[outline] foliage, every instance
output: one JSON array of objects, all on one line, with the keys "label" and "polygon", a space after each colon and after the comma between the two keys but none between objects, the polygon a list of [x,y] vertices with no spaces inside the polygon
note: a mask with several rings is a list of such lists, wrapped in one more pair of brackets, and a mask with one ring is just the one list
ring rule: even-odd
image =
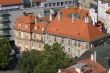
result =
[{"label": "foliage", "polygon": [[21,58],[20,56],[19,62],[17,66],[17,67],[20,71],[22,73],[33,73],[33,71],[35,67],[39,62],[40,60],[39,61],[40,56],[40,52],[35,50],[30,50],[32,51],[25,51],[23,52]]},{"label": "foliage", "polygon": [[10,56],[11,51],[9,41],[7,39],[3,38],[1,39],[0,40],[0,68],[4,68],[8,66],[10,62],[11,59]]},{"label": "foliage", "polygon": [[19,62],[18,66],[20,71],[22,72],[20,73],[54,73],[59,69],[65,68],[66,67],[70,65],[73,61],[73,59],[71,58],[63,52],[63,46],[62,48],[61,44],[55,43],[51,46],[47,44],[45,44],[44,49],[45,50],[40,53],[36,52],[37,53],[33,53],[33,51],[29,51],[23,52],[23,53],[19,61]]}]

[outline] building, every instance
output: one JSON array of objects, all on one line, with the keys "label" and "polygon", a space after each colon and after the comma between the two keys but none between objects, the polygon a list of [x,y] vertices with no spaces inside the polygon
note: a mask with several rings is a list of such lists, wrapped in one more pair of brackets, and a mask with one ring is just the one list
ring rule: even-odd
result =
[{"label": "building", "polygon": [[93,8],[96,10],[97,10],[97,1],[99,0],[86,0],[88,1],[84,0],[78,0],[79,3],[81,7],[88,10],[88,9]]},{"label": "building", "polygon": [[15,10],[19,9],[22,5],[22,2],[19,0],[13,0],[15,1],[11,0],[8,1],[2,0],[0,2],[0,36],[2,36],[8,38],[10,41],[11,35],[12,37],[11,33],[11,29],[10,25],[11,27],[10,22],[11,24],[10,17],[12,15],[9,14],[7,10]]},{"label": "building", "polygon": [[33,49],[42,50],[43,48],[44,43],[43,42],[43,34],[42,36],[45,27],[46,27],[47,22],[48,24],[48,18],[39,18],[34,16],[33,13],[24,13],[24,15],[19,17],[16,21],[14,29],[14,38],[16,46],[18,47],[20,51],[23,51]]},{"label": "building", "polygon": [[100,31],[94,26],[93,25],[91,19],[92,18],[88,15],[88,11],[82,10],[84,9],[74,8],[69,8],[65,9],[62,9],[60,14],[59,12],[56,17],[55,16],[47,26],[44,33],[44,43],[52,45],[50,44],[52,44],[56,42],[61,43],[64,47],[64,51],[71,55],[73,57],[77,56],[78,57],[82,55],[85,51],[90,49],[96,46],[101,45],[104,41],[107,35],[104,33]]},{"label": "building", "polygon": [[9,21],[10,14],[6,12],[1,13],[3,12],[1,12],[0,17],[0,36],[5,37],[9,39],[10,39],[11,36],[10,31],[11,30],[10,25],[10,19]]},{"label": "building", "polygon": [[98,18],[103,24],[104,22],[104,25],[106,29],[108,34],[110,34],[110,25],[109,27],[110,23],[110,13],[109,15],[110,2],[109,0],[105,0],[103,1],[99,0],[98,5]]},{"label": "building", "polygon": [[65,69],[61,69],[63,70],[59,69],[57,73],[108,73],[110,72],[106,72],[106,69],[98,63],[96,61],[96,64],[92,58],[91,59],[89,58],[90,59],[85,59],[78,62],[74,65]]},{"label": "building", "polygon": [[[51,45],[56,42],[61,43],[64,48],[64,51],[68,54],[73,57],[78,57],[82,55],[85,51],[90,49],[96,46],[103,44],[103,43],[107,36],[106,34],[100,31],[99,30],[98,28],[92,25],[91,17],[89,16],[88,11],[74,7],[76,8],[65,8],[61,10],[56,14],[53,10],[49,11],[51,12],[49,17],[39,18],[36,19],[34,16],[28,16],[28,14],[24,14],[27,16],[22,16],[16,20],[15,26],[14,28],[14,32],[15,42],[17,46],[21,48],[21,51],[28,50],[33,49],[31,48],[38,49],[43,49],[43,44],[49,44]],[[28,41],[26,40],[28,37]]]},{"label": "building", "polygon": [[[89,50],[84,53],[83,54],[83,55],[79,57],[78,61],[83,60],[89,58],[90,58],[91,54],[95,52],[94,51],[97,53],[96,57],[96,61],[106,69],[108,69],[106,70],[110,69],[110,54],[109,53],[110,49],[109,46],[110,48],[109,43],[107,46],[107,44],[103,46],[99,46],[93,49]],[[102,53],[103,53],[103,54],[102,55]]]},{"label": "building", "polygon": [[49,15],[50,12],[48,11],[52,8],[55,8],[56,12],[59,8],[65,7],[68,6],[66,7],[74,5],[75,0],[74,1],[72,0],[53,0],[55,1],[49,0],[13,0],[15,1],[11,0],[1,0],[0,3],[1,4],[0,7],[0,12],[3,13],[4,13],[4,11],[8,13],[10,15],[9,20],[10,20],[10,24],[9,24],[11,29],[12,29],[11,31],[10,29],[10,34],[12,37],[10,37],[10,40],[13,40],[13,29],[14,25],[15,19],[22,15],[23,12],[32,13],[32,12],[36,15],[34,16],[38,16],[38,15],[42,17],[48,15]]}]

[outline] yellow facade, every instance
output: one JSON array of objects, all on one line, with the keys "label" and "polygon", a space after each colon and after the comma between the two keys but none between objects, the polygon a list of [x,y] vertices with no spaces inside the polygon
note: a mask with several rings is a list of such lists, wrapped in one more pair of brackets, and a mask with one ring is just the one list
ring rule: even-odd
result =
[{"label": "yellow facade", "polygon": [[16,46],[19,47],[21,52],[24,51],[34,49],[38,50],[42,50],[44,45],[42,41],[42,34],[32,33],[33,34],[29,33],[20,31],[14,30],[14,38]]}]

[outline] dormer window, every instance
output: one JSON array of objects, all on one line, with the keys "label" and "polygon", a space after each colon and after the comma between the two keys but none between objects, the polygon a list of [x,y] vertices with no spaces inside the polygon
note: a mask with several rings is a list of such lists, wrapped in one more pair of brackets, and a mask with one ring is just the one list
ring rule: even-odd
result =
[{"label": "dormer window", "polygon": [[36,25],[35,30],[37,30],[37,26]]},{"label": "dormer window", "polygon": [[25,30],[29,29],[28,28],[28,25],[25,25]]},{"label": "dormer window", "polygon": [[21,24],[18,24],[18,29],[21,29]]}]

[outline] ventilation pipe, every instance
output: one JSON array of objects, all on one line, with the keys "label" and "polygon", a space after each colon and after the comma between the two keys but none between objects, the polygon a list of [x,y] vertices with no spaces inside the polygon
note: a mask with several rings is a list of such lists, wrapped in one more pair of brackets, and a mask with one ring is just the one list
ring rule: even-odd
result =
[{"label": "ventilation pipe", "polygon": [[58,15],[58,21],[61,21],[61,12],[59,10]]},{"label": "ventilation pipe", "polygon": [[89,18],[90,17],[86,16],[84,21],[86,22],[84,23],[89,23]]},{"label": "ventilation pipe", "polygon": [[72,15],[72,23],[76,22],[75,21],[75,18],[73,13]]}]

